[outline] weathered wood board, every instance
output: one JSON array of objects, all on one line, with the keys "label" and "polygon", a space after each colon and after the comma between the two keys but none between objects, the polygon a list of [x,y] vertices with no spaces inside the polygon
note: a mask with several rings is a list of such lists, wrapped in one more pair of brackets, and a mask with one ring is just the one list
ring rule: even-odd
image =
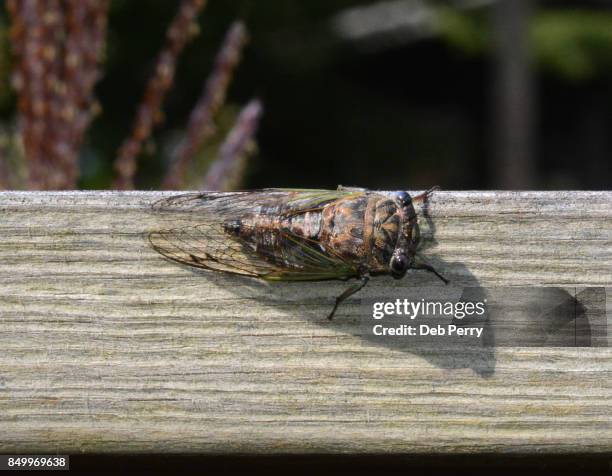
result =
[{"label": "weathered wood board", "polygon": [[[374,344],[361,336],[358,315],[360,298],[393,297],[409,286],[441,286],[435,278],[419,271],[400,281],[379,277],[341,309],[332,323],[325,319],[334,297],[344,289],[345,283],[273,284],[187,269],[166,261],[149,248],[144,236],[158,225],[149,205],[163,195],[158,192],[76,192],[56,193],[0,192],[0,452],[57,452],[349,453],[496,452],[612,452],[612,349],[608,347],[504,347],[414,350]],[[429,213],[436,226],[435,243],[425,253],[455,285],[509,286],[612,287],[612,192],[439,192],[430,200]]]}]

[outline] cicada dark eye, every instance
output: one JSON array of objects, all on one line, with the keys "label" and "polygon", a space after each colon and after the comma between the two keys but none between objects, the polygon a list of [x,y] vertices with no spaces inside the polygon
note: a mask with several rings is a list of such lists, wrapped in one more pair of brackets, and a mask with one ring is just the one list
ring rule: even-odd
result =
[{"label": "cicada dark eye", "polygon": [[396,197],[398,201],[402,206],[402,207],[407,205],[411,203],[413,201],[408,193],[404,191],[397,192]]},{"label": "cicada dark eye", "polygon": [[396,255],[391,259],[390,266],[391,274],[397,279],[403,277],[409,266],[409,260],[403,255]]}]

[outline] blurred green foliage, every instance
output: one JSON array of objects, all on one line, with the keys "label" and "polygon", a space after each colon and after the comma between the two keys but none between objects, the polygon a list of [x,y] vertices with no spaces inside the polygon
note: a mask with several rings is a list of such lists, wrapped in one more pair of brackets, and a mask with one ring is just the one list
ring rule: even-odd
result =
[{"label": "blurred green foliage", "polygon": [[446,41],[452,46],[461,50],[470,56],[481,55],[485,53],[490,53],[492,36],[492,32],[490,27],[488,12],[480,10],[476,11],[462,11],[446,6],[442,6],[436,9],[436,22],[437,30]]},{"label": "blurred green foliage", "polygon": [[534,19],[531,33],[536,57],[543,66],[564,76],[571,79],[589,79],[601,74],[609,76],[612,71],[612,14],[603,12],[575,11],[542,11]]},{"label": "blurred green foliage", "polygon": [[[612,13],[588,11],[573,9],[557,10],[543,9],[536,12],[531,20],[530,31],[532,54],[538,67],[569,80],[587,80],[601,74],[608,75],[612,74]],[[437,21],[440,34],[453,46],[470,55],[489,55],[493,45],[491,25],[486,11],[464,11],[441,6],[437,11]]]}]

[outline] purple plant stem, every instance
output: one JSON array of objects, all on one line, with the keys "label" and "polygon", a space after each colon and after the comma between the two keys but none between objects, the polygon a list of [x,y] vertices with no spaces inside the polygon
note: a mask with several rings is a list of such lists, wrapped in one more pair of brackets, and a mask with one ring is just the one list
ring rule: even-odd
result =
[{"label": "purple plant stem", "polygon": [[18,60],[14,72],[13,83],[18,93],[18,105],[20,113],[20,126],[29,172],[28,187],[32,189],[70,189],[76,187],[79,174],[79,153],[85,132],[91,120],[94,101],[93,88],[99,76],[98,68],[99,56],[105,39],[108,0],[12,0],[7,3],[8,10],[12,17],[11,37],[13,49]]},{"label": "purple plant stem", "polygon": [[134,178],[137,167],[137,158],[143,143],[150,135],[154,126],[161,121],[161,107],[165,96],[173,83],[178,58],[187,43],[192,38],[197,17],[206,4],[206,0],[182,0],[177,13],[166,32],[166,42],[157,59],[155,70],[146,87],[144,95],[136,115],[131,135],[125,140],[119,149],[117,158],[114,165],[116,176],[113,186],[118,189],[134,189]]},{"label": "purple plant stem", "polygon": [[236,67],[240,61],[242,50],[247,41],[247,32],[243,22],[237,21],[232,24],[225,37],[222,46],[217,55],[213,71],[205,83],[202,93],[190,116],[185,139],[178,147],[172,164],[162,183],[162,189],[179,189],[183,187],[186,172],[190,163],[195,155],[215,132],[214,117],[225,102],[227,90]]},{"label": "purple plant stem", "polygon": [[57,142],[55,153],[57,157],[65,156],[68,147],[74,152],[69,155],[70,161],[74,161],[74,174],[71,178],[76,182],[78,178],[78,154],[85,134],[93,118],[96,104],[93,94],[94,87],[100,76],[98,67],[99,59],[105,41],[109,0],[66,0],[66,28],[67,34],[61,68],[64,87],[59,90],[56,96],[56,111],[54,115],[57,134],[62,140]]},{"label": "purple plant stem", "polygon": [[[42,14],[39,1],[34,0],[10,0],[7,4],[7,8],[12,18],[11,31],[11,37],[12,47],[17,60],[13,76],[13,84],[18,94],[19,121],[25,153],[29,168],[29,188],[36,189],[46,188],[45,176],[48,168],[47,161],[49,157],[45,154],[46,118],[48,111],[48,87],[44,80],[46,72],[49,67],[48,54],[43,56],[45,30],[42,19]],[[57,12],[49,12],[50,17],[47,23],[57,16]],[[46,137],[49,141],[53,139]]]},{"label": "purple plant stem", "polygon": [[251,148],[254,144],[254,139],[263,109],[260,101],[256,99],[249,102],[241,111],[234,125],[220,149],[219,157],[211,166],[203,182],[203,190],[229,190],[239,182],[245,166],[244,162]]}]

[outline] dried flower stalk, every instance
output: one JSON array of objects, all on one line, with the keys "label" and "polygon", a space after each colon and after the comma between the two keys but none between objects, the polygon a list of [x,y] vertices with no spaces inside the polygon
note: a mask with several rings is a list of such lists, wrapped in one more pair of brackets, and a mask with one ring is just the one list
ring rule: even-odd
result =
[{"label": "dried flower stalk", "polygon": [[154,126],[161,121],[161,107],[165,96],[172,85],[179,55],[197,30],[195,20],[206,4],[206,0],[182,0],[177,13],[166,32],[166,42],[157,59],[155,70],[147,85],[145,92],[137,113],[131,136],[126,139],[119,149],[114,168],[117,175],[113,185],[118,189],[132,189],[134,185],[134,178],[137,167],[137,157],[142,147],[143,142],[149,137]]},{"label": "dried flower stalk", "polygon": [[162,184],[163,189],[178,189],[183,187],[186,173],[190,162],[204,144],[215,132],[215,127],[213,121],[215,116],[224,103],[228,87],[241,57],[242,50],[248,39],[246,27],[242,22],[237,21],[232,24],[225,37],[222,45],[216,58],[213,71],[205,83],[202,93],[191,113],[187,128],[186,137],[178,147],[174,156],[174,160]]},{"label": "dried flower stalk", "polygon": [[29,170],[28,185],[29,189],[65,189],[76,188],[79,171],[79,153],[85,132],[92,118],[94,105],[93,88],[99,76],[98,64],[105,37],[108,5],[108,0],[8,0],[7,6],[12,18],[11,39],[17,62],[12,82],[17,90],[21,133]]},{"label": "dried flower stalk", "polygon": [[251,101],[243,108],[229,134],[220,149],[219,157],[212,165],[203,182],[203,190],[230,190],[238,185],[244,170],[246,159],[255,146],[254,138],[263,109],[261,102],[256,99]]}]

